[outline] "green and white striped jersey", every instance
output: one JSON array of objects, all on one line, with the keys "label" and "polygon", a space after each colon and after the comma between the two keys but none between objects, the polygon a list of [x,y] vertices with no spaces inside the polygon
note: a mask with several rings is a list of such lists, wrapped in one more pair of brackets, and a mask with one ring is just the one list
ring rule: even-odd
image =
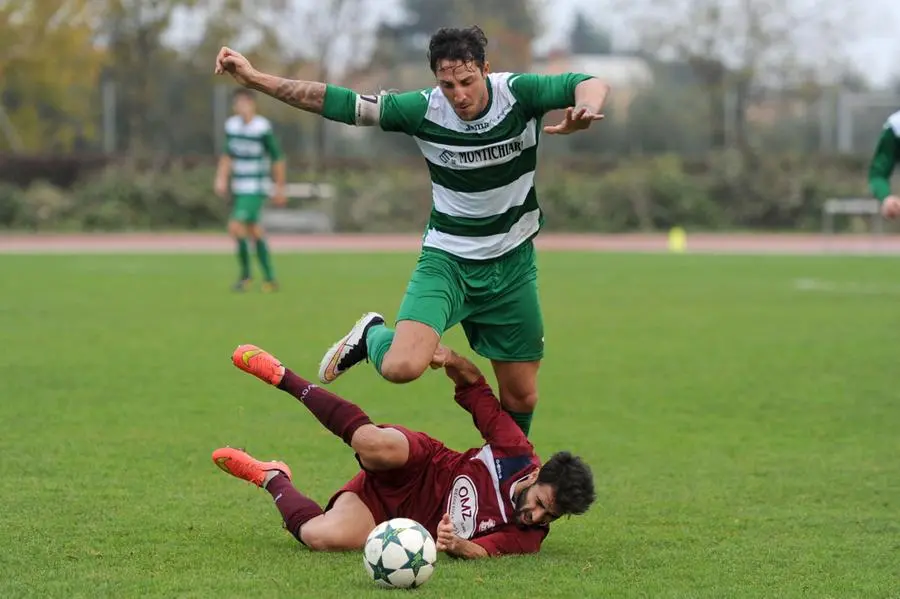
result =
[{"label": "green and white striped jersey", "polygon": [[591,77],[578,74],[548,75],[492,73],[487,76],[489,104],[479,117],[471,121],[461,120],[439,88],[381,96],[380,127],[386,131],[403,132],[413,137],[425,159],[431,175],[433,206],[423,241],[424,247],[440,250],[465,260],[487,260],[505,255],[536,235],[544,224],[535,189],[535,173],[541,119],[547,111],[573,106],[575,85]]},{"label": "green and white striped jersey", "polygon": [[870,162],[868,177],[870,190],[877,199],[882,202],[891,194],[891,187],[890,180],[896,165],[900,160],[900,110],[889,116],[884,125],[881,136],[879,138]]},{"label": "green and white striped jersey", "polygon": [[231,179],[231,191],[233,195],[268,195],[271,188],[271,170],[272,162],[282,159],[282,151],[274,135],[270,121],[264,117],[257,115],[247,123],[240,116],[234,115],[225,121],[225,153],[232,158]]}]

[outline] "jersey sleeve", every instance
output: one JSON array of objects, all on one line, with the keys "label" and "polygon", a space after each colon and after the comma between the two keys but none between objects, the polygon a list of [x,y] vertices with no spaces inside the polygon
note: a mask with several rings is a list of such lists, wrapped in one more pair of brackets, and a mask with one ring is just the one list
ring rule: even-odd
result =
[{"label": "jersey sleeve", "polygon": [[505,449],[521,449],[527,451],[530,455],[534,451],[531,443],[510,415],[502,409],[497,398],[483,376],[478,381],[470,385],[461,385],[456,387],[455,400],[462,407],[471,413],[474,423],[484,440],[493,447]]},{"label": "jersey sleeve", "polygon": [[565,73],[552,75],[532,74],[517,74],[512,77],[509,85],[518,102],[521,102],[528,112],[535,116],[540,116],[550,111],[575,106],[575,89],[578,84],[594,77],[590,75],[575,73]]},{"label": "jersey sleeve", "polygon": [[471,542],[479,545],[486,550],[489,556],[494,557],[505,555],[511,555],[537,553],[543,541],[549,533],[549,527],[531,527],[522,529],[512,526],[501,530],[478,537],[473,538]]},{"label": "jersey sleeve", "polygon": [[269,157],[274,161],[279,161],[283,159],[283,153],[279,142],[271,126],[263,136],[262,140]]},{"label": "jersey sleeve", "polygon": [[877,143],[869,166],[868,181],[870,190],[877,199],[882,202],[891,194],[890,179],[896,163],[900,157],[900,140],[889,122],[885,126],[883,131]]},{"label": "jersey sleeve", "polygon": [[385,94],[380,96],[380,126],[384,131],[393,132],[401,132],[411,136],[417,132],[425,118],[430,98],[430,92],[426,90],[421,90],[392,94]]},{"label": "jersey sleeve", "polygon": [[327,119],[351,125],[357,125],[370,118],[370,107],[377,107],[377,119],[373,119],[366,124],[373,124],[377,121],[383,131],[402,132],[412,136],[416,133],[424,120],[430,96],[427,90],[391,94],[361,95],[349,89],[327,84],[323,103],[322,116]]}]

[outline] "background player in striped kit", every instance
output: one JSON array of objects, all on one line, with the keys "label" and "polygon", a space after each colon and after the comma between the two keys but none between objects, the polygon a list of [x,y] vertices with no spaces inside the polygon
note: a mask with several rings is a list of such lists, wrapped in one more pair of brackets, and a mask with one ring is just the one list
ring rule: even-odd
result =
[{"label": "background player in striped kit", "polygon": [[538,396],[537,373],[544,351],[543,322],[537,293],[537,271],[532,241],[543,221],[534,187],[537,147],[542,117],[551,110],[567,109],[562,123],[542,128],[544,133],[565,134],[583,130],[600,118],[609,87],[590,75],[569,73],[558,75],[492,73],[485,54],[486,38],[478,27],[439,30],[430,41],[428,59],[438,84],[432,89],[365,97],[345,88],[319,82],[294,81],[260,73],[240,54],[223,47],[217,58],[216,73],[228,72],[241,84],[328,119],[358,126],[378,126],[383,130],[412,135],[425,158],[432,179],[433,207],[423,242],[423,248],[397,317],[396,331],[386,327],[382,315],[369,312],[323,356],[318,378],[328,384],[354,365],[368,358],[385,379],[399,384],[415,380],[426,370],[445,330],[461,322],[472,349],[491,361],[498,382],[501,404],[527,435]]},{"label": "background player in striped kit", "polygon": [[223,198],[230,192],[233,205],[228,227],[229,232],[236,242],[240,271],[239,278],[234,288],[239,291],[247,290],[251,282],[250,265],[250,242],[254,243],[257,257],[263,274],[263,291],[272,291],[277,289],[269,248],[259,218],[263,207],[271,192],[271,175],[275,178],[274,204],[285,205],[285,161],[282,151],[269,120],[257,113],[255,99],[251,90],[240,88],[233,93],[233,109],[235,114],[225,121],[226,144],[219,161],[215,181],[215,193]]}]

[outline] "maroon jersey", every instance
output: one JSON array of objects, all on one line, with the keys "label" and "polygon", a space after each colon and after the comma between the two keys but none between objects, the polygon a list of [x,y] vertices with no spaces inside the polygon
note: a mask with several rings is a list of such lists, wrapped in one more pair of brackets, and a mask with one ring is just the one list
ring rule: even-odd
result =
[{"label": "maroon jersey", "polygon": [[550,529],[537,526],[526,527],[517,522],[513,493],[516,483],[541,466],[532,445],[516,423],[502,408],[483,377],[476,385],[457,388],[455,396],[456,402],[471,413],[475,424],[486,443],[481,448],[471,449],[463,454],[456,464],[448,484],[438,495],[446,498],[443,511],[449,513],[457,535],[480,545],[492,554],[536,552]]},{"label": "maroon jersey", "polygon": [[386,471],[361,471],[331,498],[325,508],[329,510],[342,492],[355,492],[371,511],[377,524],[394,517],[410,518],[420,523],[434,536],[444,513],[449,513],[457,535],[480,545],[492,555],[537,552],[549,529],[545,526],[525,526],[517,524],[513,494],[516,483],[541,466],[533,447],[512,418],[503,409],[483,377],[472,385],[456,387],[456,402],[470,413],[486,444],[463,452],[453,450],[428,435],[395,425],[379,425],[399,429],[409,440],[409,457],[404,467]]}]

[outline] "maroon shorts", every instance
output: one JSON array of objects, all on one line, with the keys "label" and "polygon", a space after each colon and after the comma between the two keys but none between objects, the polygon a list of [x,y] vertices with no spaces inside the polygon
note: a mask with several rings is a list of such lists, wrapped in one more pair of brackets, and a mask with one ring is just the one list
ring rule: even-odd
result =
[{"label": "maroon shorts", "polygon": [[455,464],[462,454],[448,448],[441,442],[423,433],[409,430],[401,426],[384,424],[379,427],[397,429],[405,435],[409,442],[409,458],[404,466],[386,471],[370,471],[361,466],[361,471],[349,481],[331,497],[325,509],[329,510],[343,492],[354,492],[371,511],[376,524],[395,517],[410,518],[420,523],[433,535],[444,511],[447,494]]}]

